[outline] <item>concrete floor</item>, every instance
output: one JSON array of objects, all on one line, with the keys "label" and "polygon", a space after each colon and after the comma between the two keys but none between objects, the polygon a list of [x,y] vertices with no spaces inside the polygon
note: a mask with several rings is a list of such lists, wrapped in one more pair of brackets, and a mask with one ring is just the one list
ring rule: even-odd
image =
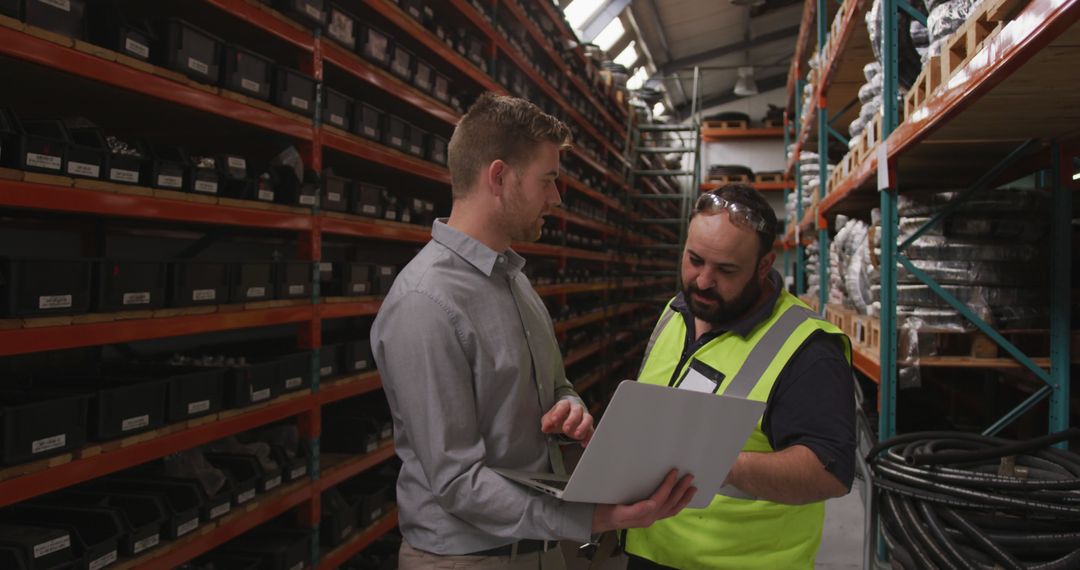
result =
[{"label": "concrete floor", "polygon": [[[848,495],[827,502],[822,544],[814,567],[819,570],[856,570],[862,568],[864,525],[864,510],[860,489],[861,483],[856,479],[855,486]],[[589,561],[576,557],[576,546],[564,543],[563,548],[568,570],[589,570]],[[624,570],[626,565],[626,557],[617,557],[607,561],[599,570]]]}]

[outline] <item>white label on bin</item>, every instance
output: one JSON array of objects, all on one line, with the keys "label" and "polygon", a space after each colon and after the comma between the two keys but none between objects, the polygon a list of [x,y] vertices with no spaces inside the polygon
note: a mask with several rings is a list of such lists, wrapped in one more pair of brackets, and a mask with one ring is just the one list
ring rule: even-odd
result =
[{"label": "white label on bin", "polygon": [[368,289],[368,283],[354,283],[352,286],[352,292],[359,294],[366,293]]},{"label": "white label on bin", "polygon": [[200,400],[202,401],[190,402],[187,407],[187,413],[191,414],[203,412],[209,410],[210,406],[210,400]]},{"label": "white label on bin", "polygon": [[380,268],[380,274],[384,276],[388,276],[393,275],[393,268],[391,267],[384,267]]},{"label": "white label on bin", "polygon": [[330,375],[333,371],[333,367],[331,366],[325,366],[320,369],[320,375],[322,376],[326,376]]},{"label": "white label on bin", "polygon": [[182,524],[177,527],[177,537],[179,537],[189,533],[198,528],[200,519],[196,518]]},{"label": "white label on bin", "polygon": [[388,220],[397,220],[397,212],[394,210],[387,210],[384,215],[384,218]]},{"label": "white label on bin", "polygon": [[198,289],[193,291],[192,300],[195,301],[201,301],[216,300],[216,289]]},{"label": "white label on bin", "polygon": [[266,295],[266,287],[249,287],[246,292],[246,297],[251,298],[260,298]]},{"label": "white label on bin", "polygon": [[380,434],[382,439],[387,439],[391,437],[392,437],[392,429],[385,429],[380,432]]},{"label": "white label on bin", "polygon": [[303,570],[304,566],[304,562],[299,562],[292,567],[288,570]]},{"label": "white label on bin", "polygon": [[124,432],[145,427],[149,425],[149,414],[140,416],[129,418],[122,421],[121,427],[121,431]]},{"label": "white label on bin", "polygon": [[264,400],[270,397],[270,388],[265,388],[260,390],[251,392],[250,396],[251,402],[256,402]]},{"label": "white label on bin", "polygon": [[293,389],[298,387],[302,385],[303,381],[303,377],[296,377],[290,378],[285,380],[285,387],[288,389]]},{"label": "white label on bin", "polygon": [[247,167],[245,158],[236,157],[227,157],[227,165],[229,168],[244,169],[248,168]]},{"label": "white label on bin", "polygon": [[162,187],[173,188],[181,188],[183,184],[183,179],[181,176],[159,175],[157,178],[157,185]]},{"label": "white label on bin", "polygon": [[316,197],[312,195],[303,195],[299,197],[299,203],[303,205],[307,205],[311,206],[315,205],[316,201]]},{"label": "white label on bin", "polygon": [[264,201],[268,201],[272,202],[275,198],[275,194],[273,191],[265,190],[258,190],[258,199]]},{"label": "white label on bin", "polygon": [[66,534],[62,537],[60,537],[35,545],[33,548],[33,553],[35,559],[63,550],[70,547],[70,535]]},{"label": "white label on bin", "polygon": [[114,562],[118,559],[118,554],[115,549],[107,554],[100,557],[90,562],[88,566],[89,570],[99,570]]},{"label": "white label on bin", "polygon": [[365,453],[370,453],[374,452],[377,448],[377,443],[373,442],[367,445],[365,449]]},{"label": "white label on bin", "polygon": [[38,168],[43,168],[53,170],[61,170],[62,161],[61,157],[32,153],[28,152],[26,156],[26,164]]},{"label": "white label on bin", "polygon": [[342,198],[341,194],[336,192],[328,192],[327,197],[329,202],[341,202]]},{"label": "white label on bin", "polygon": [[274,477],[270,479],[266,482],[264,487],[265,491],[269,491],[281,485],[282,479],[280,475]]},{"label": "white label on bin", "polygon": [[31,450],[32,454],[36,454],[41,453],[66,446],[66,433],[65,433],[33,441],[31,445]]},{"label": "white label on bin", "polygon": [[304,293],[305,289],[305,285],[290,285],[288,288],[288,293],[291,295],[299,295]]},{"label": "white label on bin", "polygon": [[305,475],[307,471],[307,466],[301,466],[293,469],[290,473],[290,479],[294,480]]},{"label": "white label on bin", "polygon": [[305,10],[309,16],[313,17],[313,18],[321,20],[322,18],[322,12],[317,7],[310,4],[305,4]]},{"label": "white label on bin", "polygon": [[209,73],[209,68],[207,64],[189,56],[188,61],[188,67],[193,70],[205,75]]},{"label": "white label on bin", "polygon": [[125,39],[125,49],[129,52],[144,58],[148,58],[150,54],[150,49],[149,47],[130,38]]},{"label": "white label on bin", "polygon": [[126,293],[123,295],[122,304],[126,306],[131,305],[143,305],[151,303],[151,292],[138,292],[136,293]]},{"label": "white label on bin", "polygon": [[210,181],[195,181],[194,190],[197,192],[209,193],[216,194],[218,190],[218,183]]},{"label": "white label on bin", "polygon": [[403,140],[399,137],[391,137],[391,142],[393,146],[397,147],[401,147],[403,143]]},{"label": "white label on bin", "polygon": [[70,0],[38,0],[42,3],[56,8],[62,10],[66,12],[71,12],[71,7]]},{"label": "white label on bin", "polygon": [[378,212],[376,206],[372,205],[362,205],[362,213],[370,215],[374,215]]},{"label": "white label on bin", "polygon": [[332,262],[319,262],[319,271],[324,272],[331,272],[333,268]]},{"label": "white label on bin", "polygon": [[412,145],[410,148],[412,153],[418,155],[422,154],[422,147],[416,145]]},{"label": "white label on bin", "polygon": [[349,525],[342,529],[341,534],[340,532],[340,537],[344,538],[351,534],[354,531],[353,526]]},{"label": "white label on bin", "polygon": [[260,93],[261,89],[261,83],[245,78],[241,78],[241,86],[244,90],[255,93]]},{"label": "white label on bin", "polygon": [[342,128],[346,128],[346,122],[345,117],[332,113],[328,116],[331,123],[338,126]]},{"label": "white label on bin", "polygon": [[209,517],[212,519],[217,518],[226,514],[230,511],[231,507],[230,503],[225,503],[210,510]]},{"label": "white label on bin", "polygon": [[80,162],[69,161],[68,166],[68,173],[70,174],[95,178],[100,177],[100,166],[93,164],[82,163]]},{"label": "white label on bin", "polygon": [[378,134],[375,128],[370,126],[365,126],[363,130],[365,135],[369,137],[374,137]]},{"label": "white label on bin", "polygon": [[382,515],[382,508],[374,509],[371,513],[371,519],[374,520],[380,518]]},{"label": "white label on bin", "polygon": [[54,295],[52,296],[43,296],[39,297],[39,309],[51,309],[68,308],[72,307],[73,301],[72,295]]},{"label": "white label on bin", "polygon": [[237,503],[242,504],[251,500],[255,498],[255,492],[254,488],[249,490],[242,493],[237,496]]},{"label": "white label on bin", "polygon": [[119,182],[134,183],[139,183],[139,172],[124,169],[112,168],[109,173],[110,180]]},{"label": "white label on bin", "polygon": [[369,363],[365,360],[361,360],[354,362],[354,368],[358,370],[361,370],[367,368],[368,364]]},{"label": "white label on bin", "polygon": [[292,96],[290,101],[293,106],[304,110],[308,110],[309,106],[309,101],[300,97]]},{"label": "white label on bin", "polygon": [[132,554],[137,554],[149,549],[158,545],[160,541],[158,533],[137,542],[133,546]]}]

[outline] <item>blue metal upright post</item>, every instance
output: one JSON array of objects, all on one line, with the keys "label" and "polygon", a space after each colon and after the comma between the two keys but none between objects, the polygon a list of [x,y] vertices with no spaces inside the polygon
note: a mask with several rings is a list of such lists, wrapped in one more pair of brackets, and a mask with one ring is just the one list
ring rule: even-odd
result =
[{"label": "blue metal upright post", "polygon": [[[1050,318],[1051,365],[1050,370],[1051,390],[1049,411],[1049,429],[1051,433],[1066,429],[1069,425],[1070,387],[1070,307],[1071,251],[1072,229],[1071,225],[1072,205],[1072,156],[1063,155],[1060,145],[1056,143],[1052,146],[1052,166],[1051,187],[1053,208],[1051,230],[1052,248],[1051,265]],[[1057,447],[1067,448],[1067,442],[1060,442]]]},{"label": "blue metal upright post", "polygon": [[[826,195],[827,188],[829,157],[828,149],[829,137],[828,111],[825,103],[826,97],[822,88],[821,95],[814,103],[817,109],[819,170],[818,200],[819,208]],[[819,312],[824,315],[829,296],[829,236],[827,228],[818,228],[818,254]],[[824,49],[828,38],[828,0],[817,0],[817,28],[819,47],[819,60],[824,67],[826,57]],[[825,80],[823,72],[819,76],[819,82]],[[819,212],[814,211],[815,225]],[[819,83],[819,88],[823,86]]]},{"label": "blue metal upright post", "polygon": [[[786,287],[786,279],[791,274],[790,261],[790,251],[785,242],[783,245],[783,255],[782,259],[783,273],[785,280],[785,289]],[[790,122],[784,125],[783,131],[785,156],[788,148],[791,143],[790,128]],[[786,209],[790,191],[785,183],[783,191],[783,202]],[[779,233],[782,240],[786,235],[786,224],[787,216],[782,217],[785,220],[783,228]]]},{"label": "blue metal upright post", "polygon": [[[800,224],[803,214],[803,188],[800,163],[800,157],[795,155],[796,205],[796,214],[794,222],[794,234],[795,262],[796,266],[795,283],[796,294],[801,296],[805,291],[805,257],[801,241]],[[796,114],[795,129],[796,141],[801,140],[802,96],[805,80],[797,78],[796,87]]]}]

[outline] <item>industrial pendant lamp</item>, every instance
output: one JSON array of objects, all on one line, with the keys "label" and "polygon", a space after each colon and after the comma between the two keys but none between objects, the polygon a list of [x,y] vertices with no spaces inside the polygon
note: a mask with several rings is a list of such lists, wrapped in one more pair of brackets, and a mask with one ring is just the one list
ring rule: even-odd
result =
[{"label": "industrial pendant lamp", "polygon": [[738,78],[734,87],[734,94],[741,97],[755,95],[759,93],[756,83],[753,77],[753,67],[740,67],[738,70]]}]

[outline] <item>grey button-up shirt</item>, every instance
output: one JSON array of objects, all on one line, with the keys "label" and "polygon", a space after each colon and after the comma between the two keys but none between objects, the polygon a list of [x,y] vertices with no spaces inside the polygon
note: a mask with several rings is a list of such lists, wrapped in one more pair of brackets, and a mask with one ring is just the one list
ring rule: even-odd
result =
[{"label": "grey button-up shirt", "polygon": [[398,275],[371,329],[371,344],[393,415],[396,451],[403,463],[397,486],[401,532],[412,547],[440,555],[460,555],[506,545],[521,539],[589,539],[594,505],[564,502],[529,490],[498,475],[490,468],[507,468],[543,472],[562,467],[540,425],[541,416],[562,398],[580,402],[566,376],[552,324],[544,304],[521,271],[526,261],[510,249],[501,254],[439,220],[433,224],[432,239]]}]

